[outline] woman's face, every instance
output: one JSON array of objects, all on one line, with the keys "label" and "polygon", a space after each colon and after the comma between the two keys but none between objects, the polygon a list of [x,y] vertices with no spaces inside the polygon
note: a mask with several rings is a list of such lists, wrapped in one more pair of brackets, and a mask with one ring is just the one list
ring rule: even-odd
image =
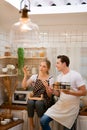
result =
[{"label": "woman's face", "polygon": [[39,71],[42,72],[43,72],[47,73],[49,69],[48,68],[46,62],[41,62],[39,67]]}]

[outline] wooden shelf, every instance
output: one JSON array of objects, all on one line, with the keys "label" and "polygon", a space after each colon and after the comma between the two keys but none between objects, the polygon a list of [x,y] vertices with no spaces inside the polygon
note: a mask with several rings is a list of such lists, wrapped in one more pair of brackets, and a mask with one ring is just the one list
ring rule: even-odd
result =
[{"label": "wooden shelf", "polygon": [[5,77],[13,77],[18,76],[18,72],[17,74],[0,74],[0,78]]},{"label": "wooden shelf", "polygon": [[[19,57],[15,56],[0,56],[0,59],[17,59]],[[43,59],[47,57],[30,57],[26,56],[26,57],[23,58],[26,59]]]},{"label": "wooden shelf", "polygon": [[40,60],[45,58],[47,57],[24,57],[24,59],[30,59],[34,60],[39,59],[37,60],[41,59]]},{"label": "wooden shelf", "polygon": [[0,123],[0,130],[7,130],[16,126],[24,122],[22,119],[18,119],[17,121],[13,121],[13,120],[9,123],[5,125],[1,125]]},{"label": "wooden shelf", "polygon": [[17,59],[17,56],[0,56],[0,59],[11,59],[9,58]]},{"label": "wooden shelf", "polygon": [[12,104],[11,106],[8,104],[2,104],[0,107],[0,109],[5,109],[18,110],[27,110],[27,105],[23,104],[25,105],[18,105],[20,104],[16,105],[18,104]]}]

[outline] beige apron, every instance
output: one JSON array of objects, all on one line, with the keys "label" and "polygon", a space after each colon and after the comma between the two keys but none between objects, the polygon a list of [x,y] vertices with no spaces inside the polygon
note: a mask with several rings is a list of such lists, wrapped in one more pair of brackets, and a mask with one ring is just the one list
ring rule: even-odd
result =
[{"label": "beige apron", "polygon": [[61,93],[60,98],[53,106],[48,109],[45,113],[47,115],[64,126],[70,129],[75,121],[76,117],[77,118],[79,111],[79,104],[80,100],[79,97],[74,96],[65,94],[62,92]]}]

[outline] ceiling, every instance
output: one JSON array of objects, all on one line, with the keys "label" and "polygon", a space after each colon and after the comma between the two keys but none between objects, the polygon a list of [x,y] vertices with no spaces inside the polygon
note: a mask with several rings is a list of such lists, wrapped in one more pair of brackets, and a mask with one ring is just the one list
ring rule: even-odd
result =
[{"label": "ceiling", "polygon": [[[4,29],[8,29],[6,28],[10,27],[11,24],[15,22],[13,21],[15,21],[19,18],[18,11],[17,9],[8,3],[3,0],[0,0],[0,28]],[[15,15],[16,14],[18,15]]]},{"label": "ceiling", "polygon": [[[45,14],[40,14],[34,15],[36,14],[30,14],[30,18],[31,18],[33,22],[37,23],[39,25],[51,25],[66,24],[87,24],[87,12],[78,13],[80,12],[76,13],[61,13]],[[13,23],[17,22],[20,17],[20,15],[18,9],[14,7],[8,3],[4,0],[0,0],[0,29],[5,30],[3,29],[8,30],[11,28],[11,27]]]},{"label": "ceiling", "polygon": [[[59,13],[57,14],[62,13],[72,13],[83,12],[87,12],[87,0],[4,0],[9,3],[13,6],[17,8],[18,10],[23,9],[24,5],[27,5],[27,7],[30,11],[31,16],[33,14],[55,14]],[[84,2],[86,4],[80,4]],[[67,3],[70,4],[72,5],[67,5]]]},{"label": "ceiling", "polygon": [[19,6],[21,1],[22,1],[23,4],[24,2],[29,3],[30,2],[31,7],[40,7],[51,6],[55,6],[59,7],[61,5],[65,5],[69,4],[74,5],[79,5],[83,3],[83,1],[85,5],[87,2],[87,0],[5,0],[6,1],[7,1],[12,4],[16,7],[18,8],[18,6]]}]

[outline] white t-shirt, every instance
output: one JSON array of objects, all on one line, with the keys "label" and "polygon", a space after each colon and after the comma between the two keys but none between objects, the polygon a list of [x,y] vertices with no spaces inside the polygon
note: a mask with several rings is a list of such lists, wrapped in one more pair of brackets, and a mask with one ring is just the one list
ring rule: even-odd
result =
[{"label": "white t-shirt", "polygon": [[62,73],[57,76],[57,81],[60,82],[70,82],[71,88],[71,89],[76,91],[78,88],[79,87],[85,84],[84,83],[84,82],[81,75],[79,75],[81,74],[73,70],[70,70],[69,73],[65,74],[66,75],[62,74]]}]

